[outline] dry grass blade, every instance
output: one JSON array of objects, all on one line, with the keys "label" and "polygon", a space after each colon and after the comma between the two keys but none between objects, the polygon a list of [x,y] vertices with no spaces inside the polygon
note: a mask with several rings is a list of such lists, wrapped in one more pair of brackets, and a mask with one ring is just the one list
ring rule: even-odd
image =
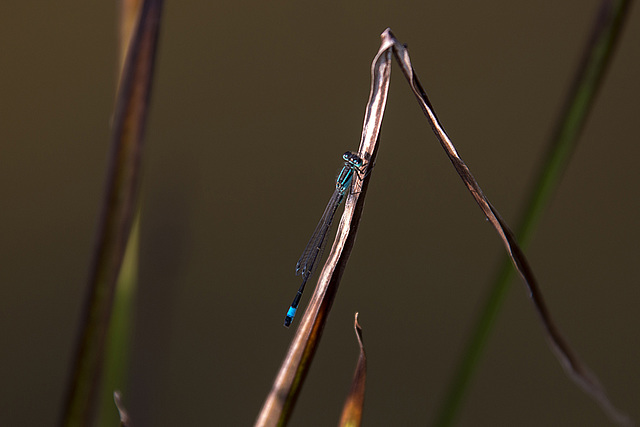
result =
[{"label": "dry grass blade", "polygon": [[[111,426],[116,423],[116,418],[113,412],[113,390],[126,388],[130,355],[130,347],[133,334],[133,320],[134,302],[137,289],[140,222],[140,205],[137,210],[116,284],[114,298],[105,349],[101,384],[99,392],[100,396],[96,418],[96,425]],[[139,17],[142,4],[142,0],[123,0],[118,2],[120,11],[118,22],[119,33],[118,42],[118,84],[123,75],[123,69],[128,49]]]},{"label": "dry grass blade", "polygon": [[[255,426],[267,426],[284,425],[288,420],[317,347],[343,272],[354,243],[368,185],[371,173],[365,172],[366,176],[362,181],[354,180],[352,189],[345,203],[345,207],[331,251],[319,277],[318,283],[270,391],[256,420]],[[378,138],[387,98],[390,74],[391,54],[389,40],[383,39],[382,45],[372,64],[372,83],[370,95],[366,110],[361,140],[358,153],[367,163],[366,171],[370,171],[375,162]]]},{"label": "dry grass blade", "polygon": [[133,425],[126,409],[122,403],[122,397],[120,391],[114,391],[114,401],[119,414],[121,427],[132,427]]},{"label": "dry grass blade", "polygon": [[118,91],[111,138],[111,155],[101,217],[98,227],[95,249],[87,285],[87,297],[70,377],[61,424],[67,426],[83,426],[90,425],[96,402],[97,389],[113,301],[114,290],[130,232],[136,207],[142,145],[152,79],[162,5],[161,0],[147,0],[142,7],[138,24],[129,49]]},{"label": "dry grass blade", "polygon": [[343,427],[355,427],[360,426],[363,412],[366,377],[366,357],[362,335],[362,329],[358,322],[358,313],[355,313],[354,327],[358,341],[360,352],[350,391],[344,406],[341,418],[339,425]]},{"label": "dry grass blade", "polygon": [[[596,96],[604,80],[605,72],[611,62],[612,54],[619,39],[628,13],[630,0],[603,0],[592,26],[590,37],[583,51],[581,60],[566,98],[563,110],[558,119],[555,131],[549,143],[544,161],[539,168],[538,175],[527,199],[516,235],[521,247],[527,246],[541,217],[545,208],[556,189],[574,151],[578,145],[580,133],[595,102]],[[436,417],[435,425],[442,426],[452,425],[465,395],[497,314],[502,304],[514,272],[510,258],[506,257],[495,280],[465,348]]]},{"label": "dry grass blade", "polygon": [[532,271],[524,255],[518,245],[510,229],[487,199],[466,165],[460,157],[437,117],[414,71],[406,48],[396,40],[389,28],[382,34],[393,41],[393,50],[396,58],[431,126],[453,165],[467,187],[487,218],[499,234],[516,268],[528,288],[532,300],[546,330],[548,338],[552,348],[568,375],[576,383],[588,394],[593,397],[613,421],[625,425],[630,424],[629,418],[614,407],[598,380],[580,360],[567,343],[552,320]]}]

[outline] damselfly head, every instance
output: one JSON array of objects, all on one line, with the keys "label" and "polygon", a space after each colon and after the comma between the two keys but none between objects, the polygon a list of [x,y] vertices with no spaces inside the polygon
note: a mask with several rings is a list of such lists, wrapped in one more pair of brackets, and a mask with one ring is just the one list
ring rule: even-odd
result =
[{"label": "damselfly head", "polygon": [[344,161],[349,164],[358,168],[362,167],[364,163],[364,161],[355,153],[347,151],[342,156]]}]

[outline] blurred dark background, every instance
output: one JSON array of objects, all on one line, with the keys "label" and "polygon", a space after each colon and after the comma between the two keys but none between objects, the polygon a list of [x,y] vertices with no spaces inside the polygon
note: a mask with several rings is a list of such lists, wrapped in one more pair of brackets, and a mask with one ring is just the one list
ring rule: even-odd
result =
[{"label": "blurred dark background", "polygon": [[[283,316],[299,284],[293,268],[331,193],[342,152],[357,148],[370,82],[370,64],[386,26],[409,45],[414,67],[452,139],[491,201],[514,228],[574,72],[598,6],[598,1],[547,2],[316,2],[166,2],[145,148],[140,266],[130,385],[122,391],[136,426],[250,425],[257,415],[294,332],[282,327]],[[110,2],[4,2],[0,7],[1,92],[0,221],[0,338],[1,418],[4,425],[54,425],[58,417],[79,319],[104,182],[116,72],[116,7]],[[352,325],[354,312],[359,311],[369,363],[364,425],[423,425],[431,422],[505,251],[462,183],[432,133],[395,63],[380,147],[357,240],[317,354],[290,425],[335,425],[358,357]],[[560,329],[609,391],[614,403],[640,421],[639,283],[636,268],[640,252],[638,142],[640,15],[634,8],[579,146],[527,253]],[[602,411],[566,377],[546,343],[536,314],[520,281],[514,281],[458,421],[460,425],[608,425]],[[305,307],[315,284],[315,277],[303,298]]]}]

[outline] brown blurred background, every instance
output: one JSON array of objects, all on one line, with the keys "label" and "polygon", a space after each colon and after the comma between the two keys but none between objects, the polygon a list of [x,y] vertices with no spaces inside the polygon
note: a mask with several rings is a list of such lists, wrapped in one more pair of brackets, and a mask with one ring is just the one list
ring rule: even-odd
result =
[{"label": "brown blurred background", "polygon": [[[357,148],[370,82],[370,64],[386,26],[409,45],[413,63],[445,127],[491,201],[514,228],[586,39],[599,2],[339,2],[302,4],[298,2],[166,2],[145,148],[140,273],[130,384],[123,394],[136,426],[248,425],[254,422],[294,331],[282,327],[283,316],[299,284],[293,268],[331,193],[343,151]],[[2,232],[0,279],[0,417],[4,425],[53,425],[57,420],[79,318],[107,163],[109,127],[116,75],[116,8],[111,2],[4,2],[0,7],[1,94],[0,221]],[[505,251],[462,184],[433,135],[395,64],[377,160],[358,237],[319,349],[290,425],[335,425],[358,357],[352,315],[359,310],[369,362],[364,425],[421,425],[430,424]],[[640,421],[640,370],[638,258],[640,254],[638,142],[640,9],[634,8],[575,155],[527,253],[560,329],[609,391],[614,403]],[[608,425],[602,411],[568,380],[548,347],[535,312],[521,283],[514,281],[469,392],[458,425]],[[316,282],[314,278],[303,301],[304,309]]]}]

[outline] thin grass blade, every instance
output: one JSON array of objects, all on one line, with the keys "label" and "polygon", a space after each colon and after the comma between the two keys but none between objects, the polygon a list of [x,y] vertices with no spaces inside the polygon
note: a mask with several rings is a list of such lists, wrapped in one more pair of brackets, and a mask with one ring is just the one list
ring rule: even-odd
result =
[{"label": "thin grass blade", "polygon": [[360,427],[362,418],[365,391],[367,363],[366,358],[362,335],[362,329],[358,322],[358,313],[355,313],[354,327],[360,351],[356,367],[349,394],[345,403],[339,425],[342,427]]},{"label": "thin grass blade", "polygon": [[[517,239],[522,247],[527,247],[544,210],[560,181],[597,94],[623,26],[631,1],[603,1],[596,17],[592,31],[566,100],[565,105],[547,150],[547,155],[531,192],[527,199],[525,213],[516,232]],[[486,302],[479,316],[451,382],[446,396],[437,413],[435,425],[448,426],[452,424],[465,396],[469,383],[478,363],[490,332],[514,273],[511,260],[507,258],[503,262]]]},{"label": "thin grass blade", "polygon": [[96,425],[104,427],[112,427],[117,420],[113,411],[113,392],[117,389],[124,389],[127,385],[130,351],[130,344],[133,328],[133,320],[134,300],[137,288],[139,249],[139,213],[134,223],[116,285],[112,314],[109,325],[106,345],[103,378],[101,382],[100,399]]},{"label": "thin grass blade", "polygon": [[628,418],[614,407],[594,374],[582,363],[563,337],[552,319],[534,275],[512,232],[486,197],[467,166],[462,160],[437,117],[433,108],[412,66],[406,47],[398,42],[388,28],[383,34],[394,40],[393,47],[394,55],[400,65],[407,80],[430,124],[451,162],[478,205],[498,233],[505,246],[509,256],[528,289],[531,298],[546,331],[548,340],[553,350],[568,376],[599,404],[611,419],[621,424],[628,424]]},{"label": "thin grass blade", "polygon": [[162,6],[162,0],[147,0],[143,4],[137,26],[127,56],[116,102],[111,140],[111,155],[101,217],[98,227],[95,248],[87,285],[87,296],[63,409],[60,426],[86,426],[91,424],[96,404],[100,374],[103,362],[106,336],[110,321],[115,287],[129,237],[136,206],[142,146],[153,73]]},{"label": "thin grass blade", "polygon": [[[125,389],[128,373],[128,363],[130,355],[130,341],[133,329],[133,318],[134,300],[137,288],[140,220],[140,208],[138,207],[120,271],[116,284],[114,300],[107,338],[105,355],[103,379],[101,383],[100,400],[96,425],[104,427],[112,427],[116,421],[113,411],[113,398],[114,390]],[[123,71],[127,53],[140,12],[142,0],[124,0],[120,2],[120,10],[118,22],[119,32],[119,62],[118,87],[123,77]]]}]

